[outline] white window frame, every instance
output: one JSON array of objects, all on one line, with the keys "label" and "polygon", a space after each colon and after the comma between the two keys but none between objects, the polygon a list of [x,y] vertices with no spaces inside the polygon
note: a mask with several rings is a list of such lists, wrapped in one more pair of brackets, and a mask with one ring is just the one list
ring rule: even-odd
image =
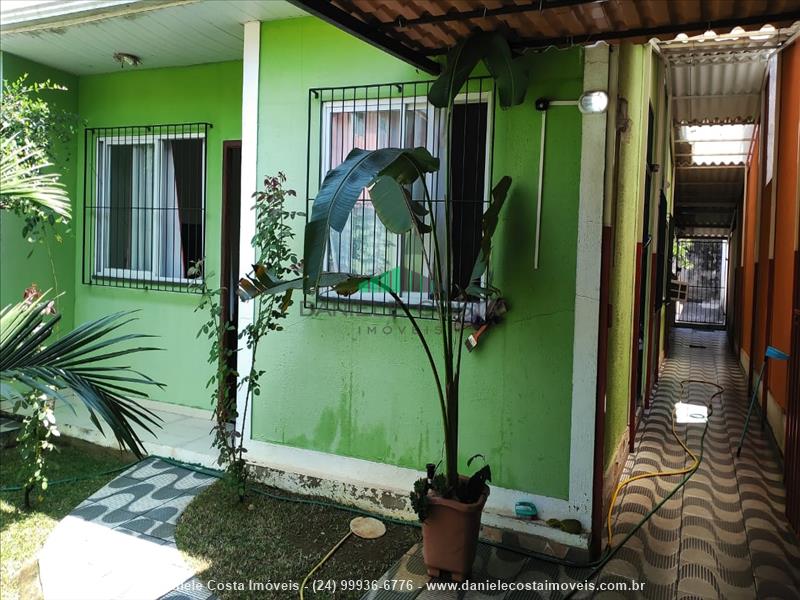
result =
[{"label": "white window frame", "polygon": [[[368,111],[399,109],[400,113],[400,139],[405,140],[406,126],[404,117],[407,106],[426,109],[429,124],[434,125],[437,108],[430,104],[426,96],[411,96],[377,99],[334,100],[322,102],[322,133],[320,141],[320,182],[330,169],[331,158],[330,148],[332,117],[333,113],[354,113]],[[461,93],[456,96],[453,104],[487,104],[483,205],[484,213],[489,204],[491,191],[492,141],[494,121],[494,94],[490,91]],[[321,290],[317,294],[323,298],[346,302],[388,304],[394,304],[394,300],[384,292],[361,291],[350,296],[341,296],[332,290]],[[409,307],[434,307],[434,301],[428,293],[404,291],[397,293]],[[429,151],[434,147],[436,131],[434,126],[429,126],[426,133],[426,147]],[[434,174],[427,173],[425,182],[430,191],[434,181]],[[400,266],[402,259],[402,246],[398,243],[396,265]],[[482,285],[486,284],[487,276],[485,272],[481,279]],[[328,260],[326,252],[324,270],[328,270]],[[459,302],[453,302],[454,306],[463,304]]]},{"label": "white window frame", "polygon": [[[173,140],[196,139],[203,139],[201,174],[202,211],[205,211],[206,194],[207,148],[207,141],[205,132],[187,132],[179,134],[154,134],[130,136],[102,136],[95,139],[95,193],[94,204],[97,214],[94,220],[94,244],[92,262],[92,278],[97,279],[118,279],[157,283],[168,283],[188,285],[203,283],[206,273],[197,278],[175,277],[159,275],[153,271],[160,263],[162,251],[159,234],[162,229],[162,212],[167,194],[165,144]],[[154,183],[152,228],[150,234],[151,270],[122,269],[106,266],[109,260],[110,244],[109,235],[104,234],[104,230],[110,230],[110,226],[105,224],[106,218],[99,216],[110,207],[108,200],[110,191],[106,188],[110,182],[108,174],[110,147],[115,146],[149,145],[153,147],[153,177],[157,179]],[[206,224],[203,218],[203,236],[206,237]]]}]

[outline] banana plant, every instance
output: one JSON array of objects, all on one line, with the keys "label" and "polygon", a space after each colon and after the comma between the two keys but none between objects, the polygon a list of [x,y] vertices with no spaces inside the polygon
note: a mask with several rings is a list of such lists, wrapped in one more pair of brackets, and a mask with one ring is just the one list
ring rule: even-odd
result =
[{"label": "banana plant", "polygon": [[116,334],[117,330],[134,320],[129,312],[121,312],[85,323],[54,341],[50,339],[61,316],[52,312],[52,304],[42,296],[4,307],[0,313],[0,396],[3,400],[16,401],[26,392],[34,392],[70,406],[75,398],[86,406],[92,423],[104,434],[100,419],[106,422],[120,445],[128,448],[140,459],[146,452],[134,424],[153,434],[151,427],[159,427],[160,417],[137,402],[148,397],[146,389],[153,386],[163,388],[161,384],[127,366],[111,364],[107,361],[158,349],[153,347],[128,345],[152,337],[144,334]]},{"label": "banana plant", "polygon": [[[328,172],[313,203],[311,215],[305,229],[303,277],[288,281],[279,281],[262,266],[255,265],[252,273],[240,281],[239,296],[245,301],[262,294],[286,294],[297,288],[311,293],[322,288],[331,288],[341,295],[350,295],[368,280],[388,293],[408,319],[425,353],[433,376],[441,411],[445,448],[447,494],[466,501],[464,487],[459,485],[458,459],[459,387],[467,302],[475,298],[485,299],[498,293],[496,289],[483,287],[480,282],[489,264],[492,238],[511,185],[511,177],[503,176],[493,188],[490,203],[483,217],[483,234],[477,259],[471,273],[471,281],[466,289],[457,289],[452,262],[453,257],[451,183],[448,169],[443,222],[439,228],[425,224],[424,217],[434,212],[433,201],[425,182],[426,174],[439,171],[439,160],[422,147],[411,149],[388,148],[370,151],[355,148],[337,168]],[[379,272],[372,277],[323,272],[325,252],[331,229],[342,232],[363,189],[368,189],[372,204],[385,229],[396,234],[410,233],[421,239],[431,235],[432,244],[420,243],[426,268],[432,280],[434,306],[441,332],[441,350],[435,350],[423,333],[415,317],[398,294],[379,279]],[[451,50],[441,75],[430,87],[428,98],[430,104],[447,112],[446,144],[448,155],[451,150],[452,110],[456,97],[477,65],[483,60],[496,83],[501,107],[508,108],[523,101],[528,84],[527,71],[521,59],[513,57],[507,42],[499,34],[477,33]],[[412,199],[408,190],[419,179],[424,198]]]}]

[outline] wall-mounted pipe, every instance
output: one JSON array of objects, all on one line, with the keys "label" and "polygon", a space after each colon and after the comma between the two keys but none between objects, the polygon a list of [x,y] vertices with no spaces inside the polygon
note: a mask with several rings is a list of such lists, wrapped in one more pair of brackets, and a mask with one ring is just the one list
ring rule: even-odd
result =
[{"label": "wall-mounted pipe", "polygon": [[541,227],[542,206],[544,175],[546,138],[546,119],[547,111],[550,107],[565,106],[578,106],[578,100],[549,100],[545,98],[538,98],[535,103],[535,107],[541,114],[540,150],[539,155],[539,168],[537,198],[534,251],[534,270],[538,270],[539,266]]}]

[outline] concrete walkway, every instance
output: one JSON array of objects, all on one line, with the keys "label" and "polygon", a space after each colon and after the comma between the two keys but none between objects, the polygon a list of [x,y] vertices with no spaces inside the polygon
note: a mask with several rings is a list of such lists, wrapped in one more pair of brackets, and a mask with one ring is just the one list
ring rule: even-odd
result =
[{"label": "concrete walkway", "polygon": [[[751,423],[741,457],[735,459],[735,451],[743,426],[748,401],[745,376],[728,349],[724,332],[677,329],[673,345],[673,356],[665,361],[654,400],[638,429],[634,453],[628,459],[623,478],[641,473],[685,467],[692,463],[671,435],[672,404],[681,399],[680,382],[686,379],[700,379],[724,386],[724,394],[715,400],[705,443],[705,452],[699,471],[632,538],[605,567],[596,582],[606,584],[644,584],[643,591],[598,591],[593,597],[671,600],[800,599],[800,547],[784,516],[784,493],[781,470],[772,446],[758,419]],[[425,570],[420,546],[415,546],[383,576],[387,581],[412,581],[414,590],[368,592],[364,600],[476,600],[481,599],[528,600],[565,597],[566,590],[469,591],[464,592],[435,590]],[[470,582],[477,584],[512,582],[519,584],[581,583],[591,570],[561,567],[480,543]],[[642,479],[627,486],[617,503],[613,528],[615,545],[661,499],[681,480],[676,476],[657,479]],[[677,434],[694,451],[699,453],[702,424],[677,425]],[[687,400],[705,405],[709,396],[707,386],[690,385]],[[588,598],[593,594],[581,592],[575,598]],[[511,545],[516,541],[509,538],[502,540]]]},{"label": "concrete walkway", "polygon": [[[156,414],[160,421],[161,428],[154,428],[152,434],[135,423],[134,429],[142,441],[147,452],[152,455],[164,456],[195,464],[201,464],[208,467],[216,467],[217,451],[213,446],[213,416],[211,412],[185,408],[177,405],[145,401],[141,403]],[[104,423],[105,435],[92,423],[87,408],[79,401],[73,401],[69,407],[63,402],[56,403],[55,415],[60,429],[63,434],[103,446],[114,448],[119,448],[117,441]]]},{"label": "concrete walkway", "polygon": [[83,502],[55,527],[39,555],[39,576],[45,600],[171,600],[188,599],[205,600],[212,597],[204,585],[195,579],[193,569],[186,564],[176,546],[174,535],[178,518],[195,496],[213,482],[215,478],[152,458],[131,467]]}]

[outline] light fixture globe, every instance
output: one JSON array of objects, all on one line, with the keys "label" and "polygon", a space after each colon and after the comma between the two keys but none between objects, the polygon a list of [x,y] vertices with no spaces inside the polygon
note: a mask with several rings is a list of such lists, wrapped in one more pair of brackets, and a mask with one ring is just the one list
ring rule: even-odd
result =
[{"label": "light fixture globe", "polygon": [[604,91],[587,91],[582,94],[578,101],[578,107],[581,113],[590,114],[602,113],[607,110],[609,99],[607,93]]}]

